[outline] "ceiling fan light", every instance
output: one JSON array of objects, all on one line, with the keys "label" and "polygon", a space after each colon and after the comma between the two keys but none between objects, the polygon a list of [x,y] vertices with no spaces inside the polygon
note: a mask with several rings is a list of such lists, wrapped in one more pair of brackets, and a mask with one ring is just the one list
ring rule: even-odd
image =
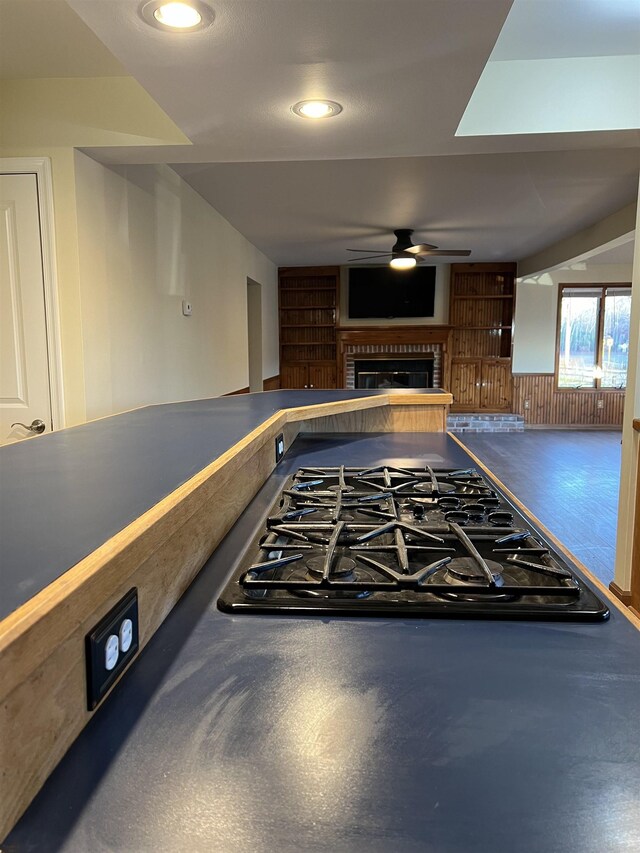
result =
[{"label": "ceiling fan light", "polygon": [[393,257],[390,262],[390,266],[394,269],[399,270],[406,270],[414,268],[416,266],[417,262],[415,257],[408,257],[404,255],[398,255],[400,256]]}]

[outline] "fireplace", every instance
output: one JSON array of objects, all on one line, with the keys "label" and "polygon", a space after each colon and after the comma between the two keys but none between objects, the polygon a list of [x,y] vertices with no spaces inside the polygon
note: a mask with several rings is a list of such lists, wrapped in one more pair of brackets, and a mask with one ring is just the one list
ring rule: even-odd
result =
[{"label": "fireplace", "polygon": [[393,388],[428,388],[433,387],[434,357],[430,355],[419,358],[380,358],[354,359],[354,387],[364,389]]}]

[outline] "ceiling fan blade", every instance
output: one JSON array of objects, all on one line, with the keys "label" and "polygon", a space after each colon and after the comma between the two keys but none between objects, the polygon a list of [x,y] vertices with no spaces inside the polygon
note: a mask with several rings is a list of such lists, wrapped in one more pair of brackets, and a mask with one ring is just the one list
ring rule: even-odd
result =
[{"label": "ceiling fan blade", "polygon": [[427,250],[434,250],[438,248],[437,246],[430,244],[425,243],[415,244],[417,245],[408,246],[404,251],[414,254],[419,254]]},{"label": "ceiling fan blade", "polygon": [[[346,251],[365,253],[374,251],[376,250],[364,249],[346,249]],[[385,252],[383,253],[379,253],[382,254],[390,254],[389,252]]]},{"label": "ceiling fan blade", "polygon": [[465,257],[471,255],[471,250],[448,250],[440,249],[434,250],[428,249],[418,253],[419,257],[442,256],[446,257],[449,256],[458,256]]},{"label": "ceiling fan blade", "polygon": [[355,263],[366,260],[373,259],[379,259],[392,256],[392,253],[384,253],[386,254],[381,254],[362,257],[355,258],[348,263]]}]

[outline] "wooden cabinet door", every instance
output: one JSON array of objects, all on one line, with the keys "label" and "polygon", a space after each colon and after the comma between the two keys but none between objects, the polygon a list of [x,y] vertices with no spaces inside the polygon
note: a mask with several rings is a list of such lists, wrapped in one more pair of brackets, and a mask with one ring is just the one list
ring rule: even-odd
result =
[{"label": "wooden cabinet door", "polygon": [[309,383],[309,371],[307,363],[294,363],[281,365],[280,386],[283,389],[297,389],[306,388]]},{"label": "wooden cabinet door", "polygon": [[310,364],[308,377],[309,379],[309,387],[318,389],[335,389],[337,386],[337,371],[335,363],[329,363],[325,364]]},{"label": "wooden cabinet door", "polygon": [[452,359],[450,389],[453,396],[453,404],[452,409],[458,411],[474,411],[478,409],[480,397],[481,363],[480,359]]},{"label": "wooden cabinet door", "polygon": [[508,358],[503,360],[483,360],[481,371],[480,408],[495,411],[511,411],[512,389],[511,362]]}]

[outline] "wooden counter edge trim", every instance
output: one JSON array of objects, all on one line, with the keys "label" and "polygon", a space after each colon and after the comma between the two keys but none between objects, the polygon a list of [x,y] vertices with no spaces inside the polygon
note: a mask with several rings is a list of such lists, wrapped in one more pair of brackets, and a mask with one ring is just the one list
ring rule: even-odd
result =
[{"label": "wooden counter edge trim", "polygon": [[428,402],[429,405],[443,405],[448,406],[453,403],[453,395],[448,392],[443,392],[426,395],[415,394],[395,395],[388,395],[387,398],[390,406],[420,405],[424,405]]},{"label": "wooden counter edge trim", "polygon": [[[267,439],[269,434],[275,434],[286,426],[286,414],[279,410],[238,442],[186,481],[92,552],[45,587],[28,601],[0,622],[0,659],[14,643],[36,627],[41,620],[45,620],[71,595],[85,586],[110,563],[179,505],[205,485],[217,474],[221,474],[228,465],[250,457]],[[3,672],[0,681],[0,699],[7,694],[6,681],[14,682],[7,672]],[[43,659],[49,654],[50,649],[41,649],[41,655]],[[72,633],[74,625],[69,622],[67,633]],[[9,689],[22,680],[18,679]],[[190,514],[198,510],[196,505]],[[58,641],[63,641],[64,637],[60,636]],[[33,660],[34,667],[39,663]]]},{"label": "wooden counter edge trim", "polygon": [[632,423],[633,429],[640,432],[640,418],[638,419],[634,419]]},{"label": "wooden counter edge trim", "polygon": [[347,400],[335,401],[305,405],[279,410],[284,415],[287,423],[295,423],[309,419],[314,419],[329,415],[333,415],[348,412],[387,406],[389,397],[385,395],[369,396]]},{"label": "wooden counter edge trim", "polygon": [[616,598],[598,578],[561,543],[556,536],[549,531],[504,484],[465,444],[452,433],[447,433],[473,460],[481,469],[491,477],[510,500],[516,505],[523,515],[532,521],[554,545],[557,549],[576,565],[589,581],[603,596],[640,631],[640,618],[634,615],[629,608]]},{"label": "wooden counter edge trim", "polygon": [[[17,640],[58,607],[64,599],[85,584],[122,550],[182,501],[243,452],[248,450],[270,430],[282,428],[287,424],[334,414],[389,405],[389,400],[398,399],[391,395],[377,395],[279,410],[265,420],[230,448],[140,516],[52,582],[0,622],[0,656]],[[451,395],[435,394],[431,395],[408,395],[426,405],[441,405],[440,399]],[[8,692],[3,685],[0,689],[0,698]]]}]

